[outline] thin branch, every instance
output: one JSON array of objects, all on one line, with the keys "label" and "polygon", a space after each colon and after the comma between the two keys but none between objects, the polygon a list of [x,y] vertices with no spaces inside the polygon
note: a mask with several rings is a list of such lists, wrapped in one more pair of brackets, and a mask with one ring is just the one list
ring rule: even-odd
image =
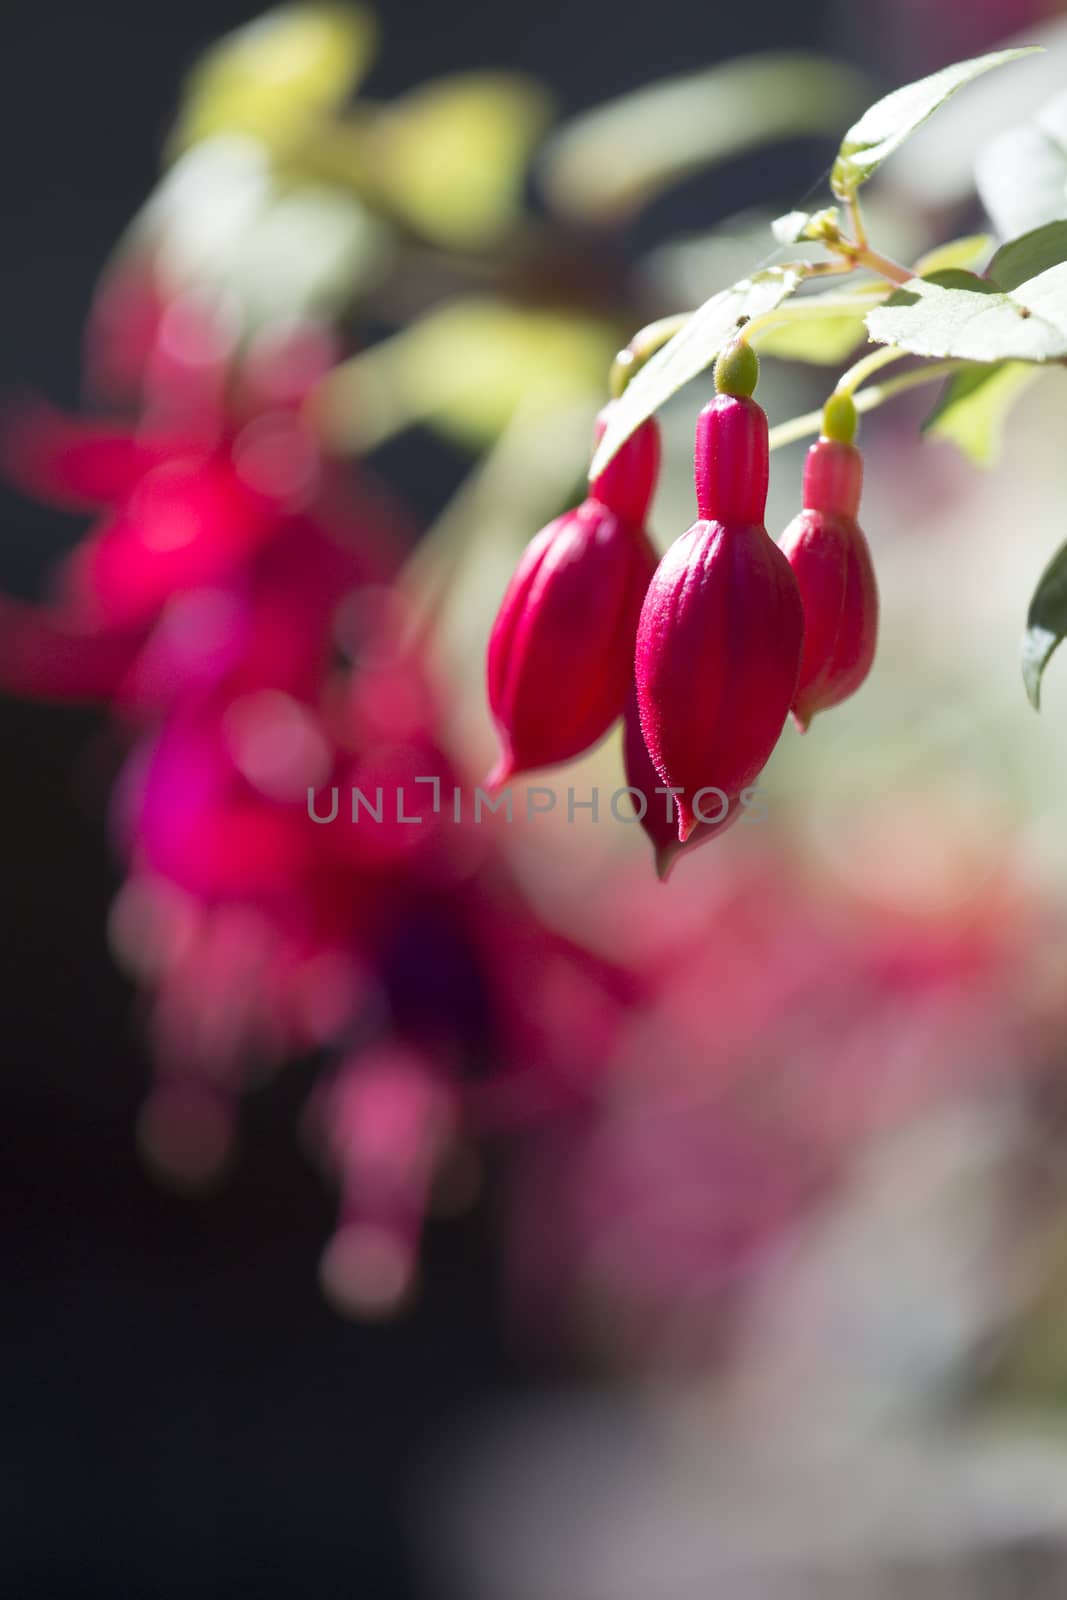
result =
[{"label": "thin branch", "polygon": [[[861,390],[853,397],[857,411],[864,413],[874,409],[908,390],[939,380],[977,364],[966,360],[952,359],[936,362]],[[823,412],[821,408],[775,426],[770,430],[769,444],[771,451],[821,432]]]}]

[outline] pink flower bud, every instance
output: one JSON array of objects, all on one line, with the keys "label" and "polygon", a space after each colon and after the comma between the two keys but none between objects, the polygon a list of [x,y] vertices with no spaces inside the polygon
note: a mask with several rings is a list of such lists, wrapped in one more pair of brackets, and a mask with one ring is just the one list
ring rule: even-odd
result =
[{"label": "pink flower bud", "polygon": [[[643,423],[620,448],[604,470],[590,485],[589,496],[616,513],[623,520],[644,525],[658,478],[660,459],[660,434],[657,422],[651,418]],[[595,437],[598,444],[604,434],[614,401],[601,411],[596,424]]]},{"label": "pink flower bud", "polygon": [[702,412],[697,425],[695,472],[700,520],[669,549],[649,585],[637,630],[636,675],[640,724],[653,766],[663,782],[680,791],[678,839],[684,844],[700,821],[693,800],[700,789],[718,789],[732,797],[754,782],[777,742],[796,688],[803,635],[803,612],[793,571],[763,527],[767,477],[767,421],[761,408],[749,397],[718,395]]},{"label": "pink flower bud", "polygon": [[625,714],[623,749],[626,782],[642,827],[653,846],[657,876],[665,883],[679,858],[724,833],[741,815],[741,799],[716,790],[694,796],[697,823],[685,844],[679,841],[677,799],[662,782],[653,765],[642,734],[637,708],[636,695],[632,694]]},{"label": "pink flower bud", "polygon": [[765,414],[754,398],[719,393],[702,411],[697,420],[694,459],[694,473],[699,519],[724,523],[763,524],[769,480],[768,432]]},{"label": "pink flower bud", "polygon": [[658,460],[658,434],[654,422],[639,430],[594,483],[590,498],[543,529],[528,547],[505,594],[490,640],[487,669],[489,702],[501,734],[503,753],[487,782],[498,787],[515,773],[568,761],[595,744],[622,713],[632,678],[635,633],[641,605],[658,558],[640,521],[652,492]]},{"label": "pink flower bud", "polygon": [[868,543],[856,519],[862,483],[862,457],[855,445],[823,438],[809,449],[804,470],[802,510],[785,531],[780,545],[796,576],[804,608],[805,632],[800,674],[792,711],[801,729],[806,728],[816,712],[840,703],[857,689],[868,674],[877,645],[878,593]]}]

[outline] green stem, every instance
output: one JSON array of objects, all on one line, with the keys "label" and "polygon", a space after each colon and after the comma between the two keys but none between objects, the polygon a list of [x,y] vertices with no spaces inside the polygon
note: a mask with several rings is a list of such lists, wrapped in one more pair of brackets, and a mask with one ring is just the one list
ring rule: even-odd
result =
[{"label": "green stem", "polygon": [[910,282],[915,275],[911,270],[863,244],[855,247],[850,253],[855,265],[867,267],[892,283],[899,286]]},{"label": "green stem", "polygon": [[859,360],[840,377],[835,387],[835,392],[850,396],[870,376],[886,365],[903,358],[909,353],[894,346],[879,347]]},{"label": "green stem", "polygon": [[[613,398],[618,399],[637,372],[688,323],[692,314],[687,312],[658,319],[639,330],[615,358],[609,376],[609,392]],[[819,296],[807,300],[791,301],[773,312],[752,320],[737,332],[746,343],[753,334],[774,323],[826,316]],[[844,275],[855,269],[851,258],[834,261],[818,262],[799,261],[785,264],[781,270],[794,270],[805,279],[833,275]]]},{"label": "green stem", "polygon": [[[913,275],[908,269],[869,249],[857,212],[853,217],[853,226],[859,225],[857,238],[829,244],[838,252],[838,259],[819,262],[799,261],[785,264],[781,270],[793,270],[803,279],[850,273],[860,266],[866,266],[896,286],[909,281]],[[616,356],[609,374],[609,393],[617,400],[639,370],[686,325],[693,313],[683,313],[662,318],[642,328]],[[818,296],[808,300],[792,301],[746,324],[737,335],[747,343],[754,334],[772,325],[808,317],[817,318],[826,314]]]},{"label": "green stem", "polygon": [[747,342],[755,335],[782,324],[806,320],[824,320],[830,315],[843,315],[868,308],[866,303],[878,304],[885,296],[885,289],[872,287],[869,291],[838,294],[831,290],[827,293],[789,301],[774,310],[752,319],[738,334]]},{"label": "green stem", "polygon": [[[874,409],[900,394],[924,384],[938,381],[956,372],[974,366],[973,362],[957,359],[950,359],[936,362],[864,389],[854,396],[856,411],[863,413]],[[769,448],[773,450],[819,433],[822,427],[823,413],[821,408],[772,427],[769,436]]]},{"label": "green stem", "polygon": [[854,192],[846,199],[846,208],[856,244],[861,248],[866,248],[867,244],[866,228],[862,217],[858,195]]},{"label": "green stem", "polygon": [[839,255],[847,264],[844,271],[864,266],[896,286],[901,286],[912,280],[914,273],[907,267],[869,246],[857,203],[854,197],[847,202],[849,216],[856,236],[850,238],[836,232],[825,237],[824,242],[828,249]]}]

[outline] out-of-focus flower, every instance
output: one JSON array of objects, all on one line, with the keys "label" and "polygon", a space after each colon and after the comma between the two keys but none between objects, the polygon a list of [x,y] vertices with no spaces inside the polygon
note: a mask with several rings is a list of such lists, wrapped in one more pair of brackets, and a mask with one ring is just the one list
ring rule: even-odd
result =
[{"label": "out-of-focus flower", "polygon": [[[439,696],[396,576],[405,547],[403,520],[367,480],[326,457],[303,419],[302,401],[332,360],[332,345],[313,327],[272,330],[239,350],[213,319],[189,302],[149,307],[127,292],[110,310],[126,323],[140,412],[131,425],[68,420],[40,406],[10,416],[2,442],[5,469],[22,487],[96,518],[61,567],[46,604],[0,600],[0,685],[9,692],[104,702],[132,744],[114,792],[113,831],[129,871],[111,915],[115,956],[140,984],[157,1079],[140,1116],[140,1143],[152,1167],[181,1184],[207,1181],[224,1167],[235,1144],[243,1092],[290,1059],[318,1050],[342,1065],[327,1069],[308,1113],[318,1155],[342,1187],[341,1223],[322,1261],[329,1296],[349,1312],[385,1312],[414,1285],[421,1220],[438,1170],[462,1133],[497,1134],[589,1101],[631,992],[625,975],[545,927],[515,888],[495,828],[450,815],[463,780],[444,747]],[[599,507],[632,543],[645,536]]]},{"label": "out-of-focus flower", "polygon": [[[630,920],[647,930],[640,966],[645,1001],[625,1014],[595,1103],[576,1108],[526,1144],[516,1182],[512,1266],[523,1326],[558,1336],[580,1329],[588,1342],[644,1364],[704,1366],[796,1231],[847,1185],[857,1164],[887,1136],[963,1094],[998,1085],[1014,1089],[1022,1072],[1041,1063],[1018,1000],[1026,981],[1026,950],[1042,914],[1022,885],[992,881],[934,917],[921,910],[895,912],[805,878],[787,852],[762,840],[760,854],[734,853],[720,862],[711,903],[686,905],[682,884],[663,923],[638,878],[621,889]],[[620,910],[604,907],[606,950]]]},{"label": "out-of-focus flower", "polygon": [[341,1178],[342,1220],[323,1257],[321,1273],[326,1292],[343,1307],[361,1312],[394,1308],[415,1281],[419,1235],[432,1178],[442,1153],[457,1129],[456,1086],[428,1059],[417,1052],[395,1045],[365,1053],[342,1065],[332,1079],[318,1089],[312,1115],[322,1124],[327,1160]]}]

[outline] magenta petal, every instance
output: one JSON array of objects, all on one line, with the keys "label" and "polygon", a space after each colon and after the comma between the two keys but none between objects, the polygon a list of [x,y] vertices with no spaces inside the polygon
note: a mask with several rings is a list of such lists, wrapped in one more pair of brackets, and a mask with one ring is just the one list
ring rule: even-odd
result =
[{"label": "magenta petal", "polygon": [[140,439],[131,429],[71,419],[47,406],[38,404],[9,416],[0,432],[0,466],[7,477],[27,494],[73,510],[91,510],[117,502],[130,494],[144,475],[169,459],[175,451],[174,441]]},{"label": "magenta petal", "polygon": [[91,617],[113,626],[149,621],[174,592],[221,581],[278,528],[278,518],[268,503],[244,489],[224,459],[172,461],[143,477],[116,517],[78,550],[66,568],[71,600]]},{"label": "magenta petal", "polygon": [[261,801],[241,783],[223,746],[222,731],[209,715],[180,715],[167,725],[154,745],[137,752],[117,793],[119,831],[141,865],[202,897],[240,896],[275,897],[291,892],[292,882],[301,880],[313,841],[303,812]]},{"label": "magenta petal", "polygon": [[112,634],[80,632],[47,610],[0,596],[0,689],[7,693],[63,702],[95,702],[112,700],[119,694],[145,639],[141,631]]}]

